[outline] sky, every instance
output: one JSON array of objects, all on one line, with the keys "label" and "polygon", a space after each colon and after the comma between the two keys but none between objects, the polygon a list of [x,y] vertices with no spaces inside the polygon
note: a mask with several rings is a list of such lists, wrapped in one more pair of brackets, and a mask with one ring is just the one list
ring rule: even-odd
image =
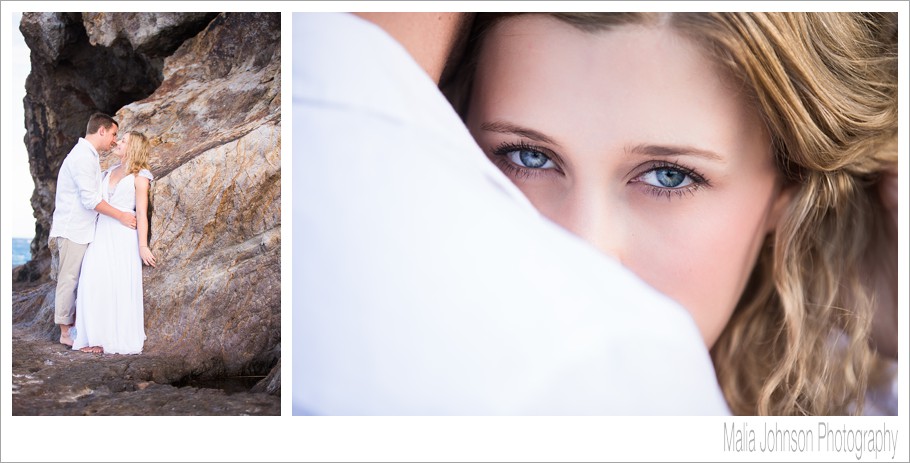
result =
[{"label": "sky", "polygon": [[28,155],[24,139],[25,133],[23,99],[25,95],[25,81],[30,71],[30,52],[18,27],[22,13],[12,13],[12,20],[12,93],[9,104],[12,126],[9,132],[11,140],[4,140],[2,154],[4,158],[3,169],[11,169],[14,175],[4,175],[4,183],[9,181],[11,185],[3,187],[3,207],[9,207],[9,221],[3,225],[10,227],[9,233],[12,237],[33,238],[35,223],[30,201],[34,185],[29,169]]}]

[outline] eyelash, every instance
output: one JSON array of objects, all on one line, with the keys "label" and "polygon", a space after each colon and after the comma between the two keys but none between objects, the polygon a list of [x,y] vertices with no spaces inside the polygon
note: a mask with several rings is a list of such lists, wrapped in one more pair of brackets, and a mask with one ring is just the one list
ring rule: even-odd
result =
[{"label": "eyelash", "polygon": [[[637,174],[633,181],[637,183],[642,183],[647,193],[658,198],[665,197],[670,200],[674,195],[681,198],[687,195],[692,195],[698,190],[704,187],[710,187],[711,183],[701,174],[696,170],[677,163],[662,161],[655,161],[645,170]],[[546,175],[551,175],[551,170],[562,174],[555,156],[546,149],[523,141],[516,142],[504,142],[497,146],[492,152],[494,156],[493,161],[509,175],[517,179],[537,178]],[[693,181],[690,185],[678,188],[658,187],[641,182],[641,178],[646,174],[662,169],[676,170],[689,177]],[[510,161],[506,155],[517,150],[525,150],[537,152],[544,155],[557,165],[556,169],[531,169],[519,166]]]},{"label": "eyelash", "polygon": [[[551,170],[562,173],[554,156],[546,149],[520,140],[518,143],[507,142],[503,142],[491,152],[494,156],[493,161],[501,168],[507,171],[506,173],[518,179],[537,178],[544,175],[549,175]],[[511,152],[521,150],[533,151],[544,155],[556,164],[556,169],[531,169],[522,167],[515,164],[508,159],[506,155]]]},{"label": "eyelash", "polygon": [[636,175],[634,181],[639,182],[642,177],[647,174],[662,169],[668,169],[677,171],[689,177],[693,181],[690,185],[678,188],[660,187],[643,183],[643,187],[646,189],[647,193],[657,197],[666,197],[669,201],[673,195],[681,198],[687,195],[692,195],[698,190],[704,187],[710,187],[711,185],[707,179],[693,168],[689,168],[679,164],[663,161],[657,161],[649,166],[646,170]]}]

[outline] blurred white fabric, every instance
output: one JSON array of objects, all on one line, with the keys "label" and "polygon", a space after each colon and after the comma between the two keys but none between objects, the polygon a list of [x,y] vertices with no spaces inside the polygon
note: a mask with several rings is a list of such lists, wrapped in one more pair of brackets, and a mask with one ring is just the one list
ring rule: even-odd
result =
[{"label": "blurred white fabric", "polygon": [[397,42],[376,26],[352,15],[303,13],[293,15],[293,407],[294,415],[714,415],[730,413],[718,388],[710,358],[693,320],[683,308],[650,288],[622,266],[539,215],[511,182],[489,162],[430,78]]}]

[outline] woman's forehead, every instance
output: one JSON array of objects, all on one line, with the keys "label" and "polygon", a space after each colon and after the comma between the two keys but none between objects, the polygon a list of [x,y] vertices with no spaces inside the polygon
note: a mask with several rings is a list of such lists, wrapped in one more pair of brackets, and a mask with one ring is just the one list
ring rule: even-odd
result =
[{"label": "woman's forehead", "polygon": [[587,32],[557,19],[541,15],[523,15],[507,19],[490,31],[480,54],[470,113],[483,112],[483,119],[502,119],[528,127],[551,130],[555,134],[597,134],[604,139],[630,138],[637,142],[659,138],[697,146],[706,145],[719,152],[728,152],[724,147],[736,146],[761,124],[758,114],[721,74],[717,66],[697,44],[667,26],[623,25],[600,31]]}]

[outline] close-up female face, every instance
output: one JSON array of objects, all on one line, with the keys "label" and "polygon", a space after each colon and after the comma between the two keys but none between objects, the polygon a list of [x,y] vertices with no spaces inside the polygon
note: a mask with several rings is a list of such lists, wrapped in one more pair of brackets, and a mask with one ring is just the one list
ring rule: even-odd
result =
[{"label": "close-up female face", "polygon": [[765,237],[773,228],[785,201],[772,153],[770,139],[759,114],[696,44],[667,26],[625,25],[590,33],[545,15],[520,15],[497,24],[483,40],[466,122],[478,144],[544,215],[614,257],[660,291],[677,300],[690,311],[708,346],[713,346],[739,300]]}]

